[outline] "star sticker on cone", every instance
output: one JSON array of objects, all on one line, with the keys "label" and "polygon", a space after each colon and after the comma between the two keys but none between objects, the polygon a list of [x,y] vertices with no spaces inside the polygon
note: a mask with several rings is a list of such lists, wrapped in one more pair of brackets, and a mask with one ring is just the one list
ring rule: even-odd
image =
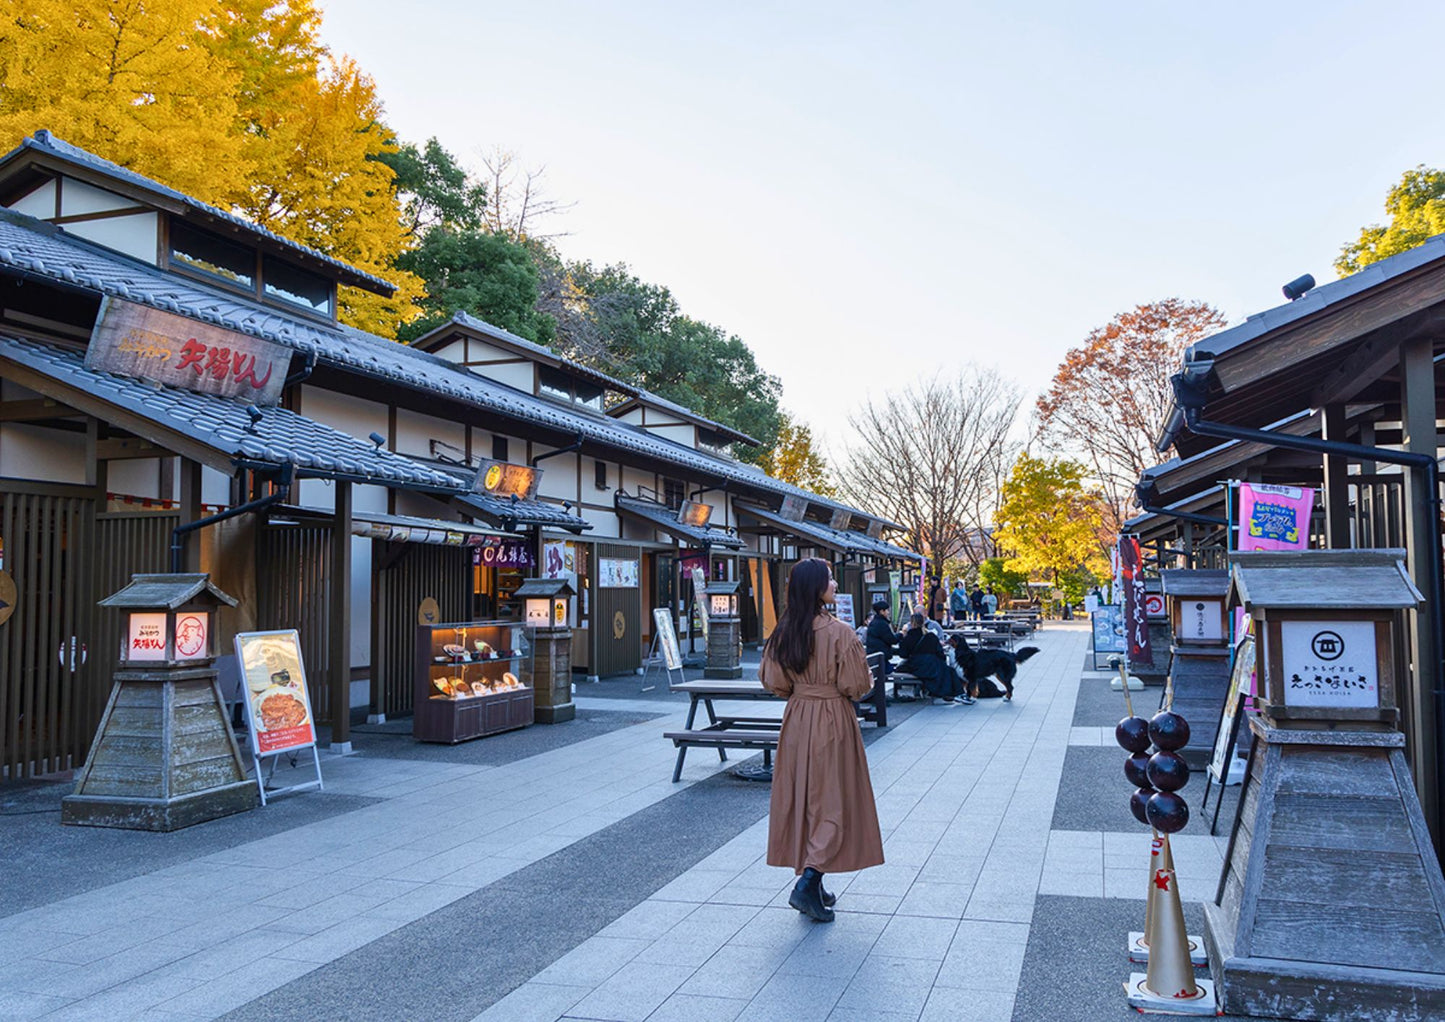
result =
[{"label": "star sticker on cone", "polygon": [[1170,888],[1169,887],[1170,876],[1168,871],[1160,870],[1156,872],[1154,882],[1155,886],[1160,889],[1167,892]]}]

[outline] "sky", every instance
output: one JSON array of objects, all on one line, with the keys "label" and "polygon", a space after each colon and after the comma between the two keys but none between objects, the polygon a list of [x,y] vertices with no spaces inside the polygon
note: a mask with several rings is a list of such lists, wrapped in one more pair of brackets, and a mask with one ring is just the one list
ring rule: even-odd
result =
[{"label": "sky", "polygon": [[1033,401],[1072,345],[1135,304],[1174,296],[1211,302],[1232,322],[1282,302],[1281,285],[1307,271],[1325,283],[1341,246],[1383,216],[1386,191],[1413,165],[1445,166],[1445,106],[1433,43],[1445,33],[1445,4],[1392,2],[1288,4],[1113,2],[955,3],[587,3],[474,0],[324,0],[323,40],[374,77],[391,126],[409,142],[434,136],[472,168],[498,145],[543,174],[547,195],[575,205],[549,225],[565,257],[628,263],[640,278],[670,287],[684,312],[739,334],[783,385],[783,405],[814,428],[835,457],[849,439],[848,415],[869,399],[972,363],[999,368]]}]

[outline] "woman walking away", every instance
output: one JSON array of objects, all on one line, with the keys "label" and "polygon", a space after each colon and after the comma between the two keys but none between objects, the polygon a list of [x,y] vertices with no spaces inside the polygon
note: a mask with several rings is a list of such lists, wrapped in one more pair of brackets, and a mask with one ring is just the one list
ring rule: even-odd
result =
[{"label": "woman walking away", "polygon": [[763,651],[759,679],[772,693],[787,699],[775,762],[771,794],[767,863],[792,867],[799,878],[788,903],[819,923],[832,921],[835,898],[821,887],[825,873],[853,871],[884,863],[880,828],[864,749],[853,702],[869,692],[874,684],[855,632],[826,612],[823,605],[831,603],[837,588],[826,560],[811,557],[796,563],[789,575],[785,610]]}]

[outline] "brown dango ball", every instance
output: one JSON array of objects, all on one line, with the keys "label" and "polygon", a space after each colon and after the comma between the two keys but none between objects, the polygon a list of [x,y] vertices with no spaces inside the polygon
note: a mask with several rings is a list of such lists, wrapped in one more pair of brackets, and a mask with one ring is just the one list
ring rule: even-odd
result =
[{"label": "brown dango ball", "polygon": [[1147,750],[1151,742],[1149,731],[1151,723],[1144,718],[1136,716],[1132,716],[1121,719],[1116,726],[1115,732],[1116,742],[1129,753],[1142,753]]},{"label": "brown dango ball", "polygon": [[1147,784],[1159,790],[1170,792],[1179,790],[1187,784],[1190,773],[1189,766],[1179,753],[1170,751],[1160,751],[1148,758],[1146,769]]},{"label": "brown dango ball", "polygon": [[1150,798],[1156,794],[1153,788],[1141,787],[1130,796],[1130,808],[1131,812],[1139,822],[1147,825],[1149,822],[1147,814],[1147,804]]},{"label": "brown dango ball", "polygon": [[1148,735],[1155,746],[1164,751],[1176,751],[1187,745],[1190,737],[1190,728],[1184,717],[1170,711],[1162,711],[1151,719],[1148,724]]},{"label": "brown dango ball", "polygon": [[1174,792],[1162,791],[1153,794],[1147,801],[1145,810],[1148,823],[1157,831],[1167,834],[1175,833],[1183,829],[1189,821],[1189,808],[1184,798]]},{"label": "brown dango ball", "polygon": [[1147,768],[1150,758],[1147,753],[1137,753],[1124,761],[1124,772],[1128,782],[1137,788],[1152,787],[1147,774]]}]

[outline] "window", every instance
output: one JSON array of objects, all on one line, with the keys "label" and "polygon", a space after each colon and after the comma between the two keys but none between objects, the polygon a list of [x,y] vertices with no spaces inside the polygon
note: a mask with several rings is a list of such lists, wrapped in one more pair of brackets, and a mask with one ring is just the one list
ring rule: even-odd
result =
[{"label": "window", "polygon": [[539,367],[539,390],[541,395],[570,403],[573,399],[571,378],[549,367]]},{"label": "window", "polygon": [[666,479],[664,483],[664,503],[671,509],[680,509],[686,498],[686,488],[684,483],[678,480]]},{"label": "window", "polygon": [[492,456],[493,460],[501,462],[508,462],[508,438],[494,435],[492,446]]},{"label": "window", "polygon": [[284,261],[268,256],[263,260],[263,293],[265,297],[279,300],[328,317],[332,315],[333,301],[333,286],[331,281],[323,276],[305,271]]},{"label": "window", "polygon": [[607,464],[599,460],[594,463],[594,478],[595,488],[599,490],[604,490],[608,489],[607,476]]},{"label": "window", "polygon": [[581,381],[576,381],[574,385],[576,403],[595,410],[599,412],[603,411],[604,403],[604,391],[602,387]]},{"label": "window", "polygon": [[174,217],[170,221],[170,264],[231,285],[254,291],[255,284],[256,252],[249,247],[209,233]]}]

